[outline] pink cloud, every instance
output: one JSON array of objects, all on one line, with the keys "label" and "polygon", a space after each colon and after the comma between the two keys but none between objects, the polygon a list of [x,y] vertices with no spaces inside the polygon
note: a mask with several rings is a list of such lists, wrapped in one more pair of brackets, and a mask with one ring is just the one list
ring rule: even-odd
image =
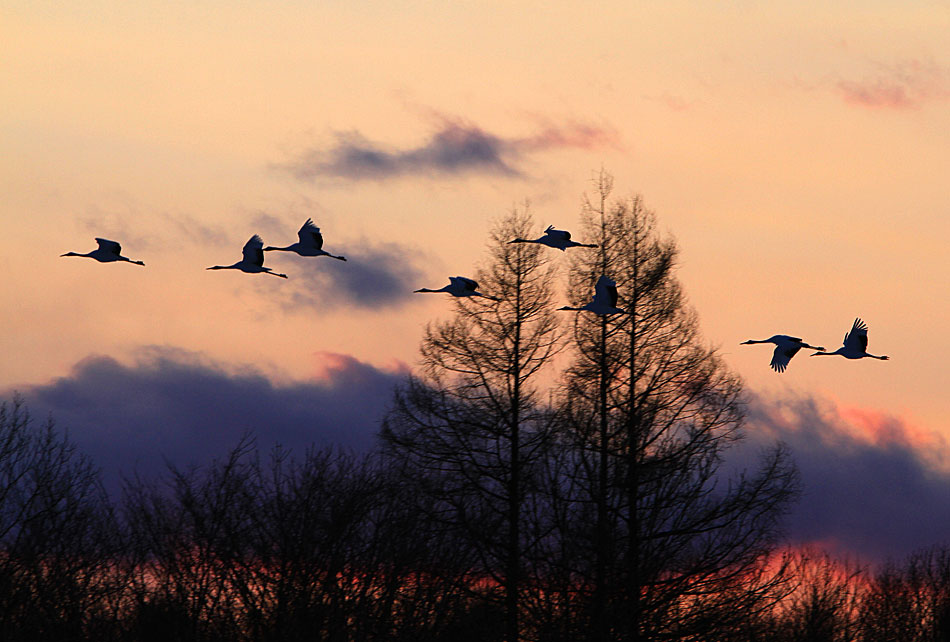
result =
[{"label": "pink cloud", "polygon": [[408,365],[398,360],[394,359],[382,367],[378,368],[361,361],[350,355],[326,351],[318,351],[313,353],[315,360],[314,378],[318,381],[323,383],[337,385],[341,382],[351,383],[364,381],[380,375],[392,376],[396,377],[407,376],[410,372]]},{"label": "pink cloud", "polygon": [[658,95],[644,95],[643,99],[654,101],[660,103],[670,110],[676,112],[685,111],[692,108],[694,101],[688,100],[681,96],[664,92]]},{"label": "pink cloud", "polygon": [[847,103],[870,108],[899,109],[916,108],[929,101],[950,98],[950,70],[931,61],[908,60],[891,65],[878,65],[877,73],[859,80],[840,79],[836,84],[836,88]]},{"label": "pink cloud", "polygon": [[570,148],[592,149],[610,146],[617,146],[619,137],[616,131],[598,126],[575,122],[569,122],[563,125],[549,125],[535,135],[513,140],[514,144],[528,150],[555,148],[563,147]]},{"label": "pink cloud", "polygon": [[864,438],[867,442],[879,447],[895,445],[922,451],[937,447],[946,449],[946,445],[938,433],[915,426],[908,420],[885,412],[871,409],[839,406],[837,410],[838,414],[852,430],[853,434]]}]

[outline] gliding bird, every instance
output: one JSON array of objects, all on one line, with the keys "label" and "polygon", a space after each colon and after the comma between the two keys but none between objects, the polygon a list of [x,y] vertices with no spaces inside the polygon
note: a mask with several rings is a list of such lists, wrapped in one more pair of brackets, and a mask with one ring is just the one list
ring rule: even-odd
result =
[{"label": "gliding bird", "polygon": [[330,254],[322,249],[323,243],[323,237],[319,229],[309,217],[298,232],[299,241],[283,248],[270,246],[263,249],[266,251],[272,251],[272,250],[296,252],[299,256],[326,256],[339,260],[346,261],[345,257]]},{"label": "gliding bird", "polygon": [[501,300],[495,297],[483,294],[477,291],[478,283],[471,279],[460,276],[449,277],[450,284],[439,289],[435,290],[424,288],[419,289],[413,292],[432,293],[446,292],[456,297],[463,297],[478,296],[497,301]]},{"label": "gliding bird", "polygon": [[263,273],[272,275],[283,278],[288,278],[285,274],[274,273],[271,269],[263,266],[264,255],[263,252],[263,243],[261,238],[255,233],[243,247],[243,257],[241,261],[229,266],[213,266],[206,269],[210,270],[231,269],[237,269],[247,273]]},{"label": "gliding bird", "polygon": [[64,253],[60,256],[75,256],[92,258],[100,262],[108,262],[123,261],[144,266],[144,262],[130,259],[121,255],[121,245],[117,242],[97,237],[98,248],[86,254],[71,252]]},{"label": "gliding bird", "polygon": [[785,371],[791,359],[802,348],[806,348],[820,351],[826,349],[823,347],[815,347],[803,342],[800,338],[793,337],[786,335],[775,335],[767,339],[761,340],[746,340],[739,345],[763,343],[772,343],[776,345],[770,365],[773,370],[780,373]]},{"label": "gliding bird", "polygon": [[588,303],[580,307],[576,307],[564,306],[558,310],[578,311],[587,310],[602,315],[617,313],[622,313],[625,311],[616,306],[618,297],[615,281],[602,274],[595,285],[595,293],[593,299]]},{"label": "gliding bird", "polygon": [[510,243],[536,243],[544,245],[564,251],[570,247],[597,247],[597,244],[584,244],[571,240],[571,234],[567,231],[554,229],[553,225],[549,225],[545,230],[544,235],[536,239],[516,239],[508,242]]},{"label": "gliding bird", "polygon": [[868,342],[867,331],[867,326],[860,318],[856,318],[851,330],[845,336],[843,342],[843,346],[832,352],[827,352],[821,351],[813,353],[811,356],[825,355],[840,355],[849,359],[857,359],[868,357],[883,360],[888,360],[889,356],[878,356],[867,353],[866,350]]}]

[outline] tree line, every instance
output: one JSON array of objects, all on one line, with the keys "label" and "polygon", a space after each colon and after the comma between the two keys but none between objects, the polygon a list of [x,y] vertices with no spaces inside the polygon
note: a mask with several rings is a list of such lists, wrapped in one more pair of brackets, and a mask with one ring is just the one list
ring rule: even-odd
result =
[{"label": "tree line", "polygon": [[[196,470],[174,468],[155,479],[127,478],[121,498],[113,502],[102,489],[97,469],[51,423],[37,427],[19,397],[0,406],[0,639],[7,640],[533,640],[931,640],[950,624],[950,556],[938,550],[874,573],[782,548],[781,518],[798,496],[798,474],[781,443],[762,454],[755,468],[728,473],[723,465],[743,430],[742,384],[703,341],[676,275],[677,244],[656,230],[656,217],[639,198],[613,199],[613,178],[601,172],[580,216],[584,239],[597,245],[556,256],[536,244],[507,242],[530,234],[534,224],[527,205],[499,219],[491,232],[488,260],[475,277],[498,301],[481,298],[455,299],[451,319],[430,323],[421,339],[421,369],[396,389],[375,450],[359,455],[328,449],[261,452],[247,436],[225,457]],[[624,314],[557,313],[558,266],[565,263],[567,298],[583,303],[602,274],[616,281]]]}]

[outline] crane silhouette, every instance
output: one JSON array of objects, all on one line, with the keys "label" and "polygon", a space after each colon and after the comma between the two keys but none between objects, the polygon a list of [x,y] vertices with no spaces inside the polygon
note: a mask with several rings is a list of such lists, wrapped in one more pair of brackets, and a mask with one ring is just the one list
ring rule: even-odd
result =
[{"label": "crane silhouette", "polygon": [[144,266],[144,262],[130,259],[121,255],[121,245],[117,242],[102,238],[96,238],[98,248],[88,253],[84,254],[73,252],[68,252],[60,256],[75,256],[92,258],[100,262],[111,262],[122,261]]},{"label": "crane silhouette", "polygon": [[577,311],[587,310],[602,315],[617,313],[623,313],[624,310],[616,306],[618,297],[615,281],[604,275],[601,275],[595,285],[595,293],[592,300],[586,304],[580,307],[563,306],[558,310]]},{"label": "crane silhouette", "polygon": [[477,291],[478,283],[471,279],[460,276],[449,277],[450,284],[436,290],[424,288],[413,291],[417,293],[447,293],[457,297],[465,297],[478,296],[497,301],[501,300],[495,297],[483,294]]},{"label": "crane silhouette", "polygon": [[773,370],[780,373],[785,371],[791,359],[798,353],[800,349],[805,348],[822,351],[825,347],[820,347],[812,346],[804,342],[799,338],[786,335],[774,335],[768,339],[758,340],[748,340],[741,343],[741,345],[764,343],[771,343],[776,345],[770,365]]},{"label": "crane silhouette", "polygon": [[510,243],[536,243],[564,251],[570,247],[597,247],[597,244],[584,244],[571,240],[571,234],[567,231],[554,229],[553,225],[549,225],[542,236],[536,239],[523,239],[519,238],[508,242]]},{"label": "crane silhouette", "polygon": [[263,266],[264,255],[263,250],[263,243],[261,237],[255,234],[248,241],[243,248],[243,256],[242,260],[232,265],[226,266],[216,266],[208,267],[207,270],[236,269],[248,273],[262,273],[269,274],[283,278],[288,278],[285,274],[274,273],[271,269]]},{"label": "crane silhouette", "polygon": [[832,352],[824,352],[823,349],[810,355],[812,356],[829,355],[839,355],[849,359],[858,359],[866,357],[882,360],[888,360],[889,356],[878,356],[867,353],[866,350],[868,342],[867,330],[867,326],[860,318],[856,318],[850,331],[846,333],[843,342],[843,346]]},{"label": "crane silhouette", "polygon": [[299,241],[286,247],[278,247],[270,246],[264,248],[264,251],[289,251],[294,252],[301,256],[309,257],[316,256],[326,256],[339,260],[346,261],[345,257],[330,254],[322,249],[324,240],[319,228],[313,222],[309,217],[298,232]]}]

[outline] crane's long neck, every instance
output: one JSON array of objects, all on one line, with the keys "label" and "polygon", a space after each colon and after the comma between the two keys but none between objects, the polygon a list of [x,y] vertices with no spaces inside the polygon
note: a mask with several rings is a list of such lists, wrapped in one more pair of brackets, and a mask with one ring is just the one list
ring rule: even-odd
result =
[{"label": "crane's long neck", "polygon": [[83,254],[74,252],[68,252],[60,256],[65,257],[82,257],[93,258],[90,253]]},{"label": "crane's long neck", "polygon": [[281,247],[269,246],[262,249],[265,251],[294,251],[295,249],[293,245],[285,247]]}]

